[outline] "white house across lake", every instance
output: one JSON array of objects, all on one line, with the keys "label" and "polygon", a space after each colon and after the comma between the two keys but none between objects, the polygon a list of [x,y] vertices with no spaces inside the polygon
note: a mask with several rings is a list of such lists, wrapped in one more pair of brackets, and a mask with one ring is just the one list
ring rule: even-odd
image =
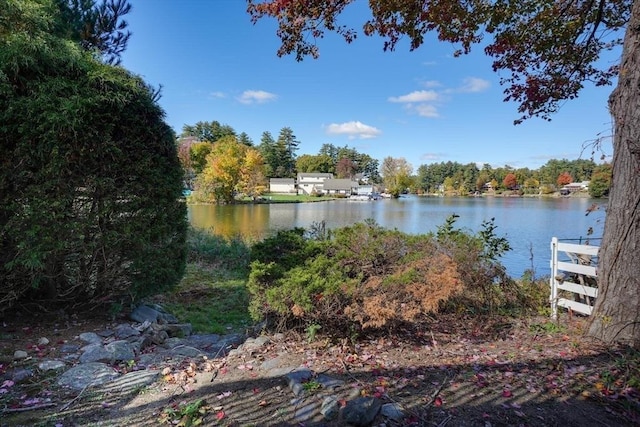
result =
[{"label": "white house across lake", "polygon": [[360,184],[356,179],[342,179],[334,178],[333,174],[329,173],[298,173],[296,179],[290,178],[270,178],[269,189],[270,193],[283,194],[314,195],[334,195],[346,197],[355,196],[369,196],[373,197],[376,193],[374,185],[368,184]]}]

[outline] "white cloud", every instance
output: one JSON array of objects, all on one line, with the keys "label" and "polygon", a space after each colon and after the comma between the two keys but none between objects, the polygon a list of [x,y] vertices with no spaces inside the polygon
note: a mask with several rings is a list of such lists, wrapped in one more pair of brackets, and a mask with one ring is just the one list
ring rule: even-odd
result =
[{"label": "white cloud", "polygon": [[436,107],[432,105],[426,104],[420,104],[416,106],[415,105],[415,110],[418,114],[419,116],[431,118],[435,118],[440,117]]},{"label": "white cloud", "polygon": [[264,91],[260,90],[245,90],[242,94],[238,99],[241,103],[248,104],[259,103],[263,103],[275,100],[277,97],[277,95]]},{"label": "white cloud", "polygon": [[437,92],[430,90],[423,90],[421,91],[415,91],[408,94],[396,97],[389,97],[387,101],[398,103],[405,103],[428,102],[438,100],[439,96]]},{"label": "white cloud", "polygon": [[346,123],[328,125],[326,129],[327,134],[338,135],[347,135],[351,139],[357,138],[364,139],[373,138],[381,134],[381,130],[371,126],[364,124],[359,121],[344,122]]},{"label": "white cloud", "polygon": [[442,85],[439,81],[435,80],[429,80],[421,83],[421,85],[427,88],[432,88],[441,87]]},{"label": "white cloud", "polygon": [[[399,103],[403,103],[406,110],[413,114],[428,118],[437,118],[441,117],[437,105],[451,102],[451,94],[458,93],[471,93],[482,92],[490,87],[490,82],[481,78],[469,77],[463,80],[462,85],[454,89],[450,89],[444,88],[436,90],[419,90],[404,95],[387,98],[389,102]],[[442,86],[440,82],[435,80],[429,80],[419,83],[426,88],[439,88]]]},{"label": "white cloud", "polygon": [[209,93],[209,97],[212,98],[224,98],[226,97],[225,93],[218,91],[213,92]]},{"label": "white cloud", "polygon": [[486,80],[478,78],[472,77],[463,79],[463,85],[457,90],[460,92],[464,92],[471,93],[480,92],[484,91],[490,87],[490,82]]},{"label": "white cloud", "polygon": [[442,154],[438,153],[425,153],[420,156],[420,160],[425,161],[434,161],[442,159],[444,157]]}]

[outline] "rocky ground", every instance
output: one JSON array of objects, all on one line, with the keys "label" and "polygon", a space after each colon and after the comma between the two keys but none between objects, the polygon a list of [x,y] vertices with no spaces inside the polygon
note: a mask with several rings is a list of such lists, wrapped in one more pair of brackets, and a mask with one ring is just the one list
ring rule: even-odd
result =
[{"label": "rocky ground", "polygon": [[585,318],[565,317],[555,324],[544,318],[471,318],[443,316],[425,325],[424,330],[338,340],[328,338],[319,331],[317,335],[266,333],[215,335],[190,335],[189,325],[176,324],[167,313],[155,314],[147,309],[147,316],[112,321],[101,318],[36,319],[32,316],[15,317],[0,324],[0,426],[133,426],[170,425],[277,426],[346,425],[379,426],[413,425],[428,426],[604,426],[639,425],[638,354],[631,349],[607,347],[582,336]]}]

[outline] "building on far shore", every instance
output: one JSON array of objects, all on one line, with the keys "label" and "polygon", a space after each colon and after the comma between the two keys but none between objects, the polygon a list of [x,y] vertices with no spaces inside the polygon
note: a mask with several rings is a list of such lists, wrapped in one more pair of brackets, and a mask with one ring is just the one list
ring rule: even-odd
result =
[{"label": "building on far shore", "polygon": [[297,178],[297,195],[309,195],[321,193],[324,193],[324,185],[325,181],[333,179],[333,174],[329,173],[298,173]]},{"label": "building on far shore", "polygon": [[269,182],[269,192],[277,194],[296,194],[297,192],[295,178],[271,178]]},{"label": "building on far shore", "polygon": [[566,195],[577,192],[584,191],[588,191],[589,187],[590,181],[584,181],[580,182],[574,182],[567,184],[561,188],[560,192],[562,195]]}]

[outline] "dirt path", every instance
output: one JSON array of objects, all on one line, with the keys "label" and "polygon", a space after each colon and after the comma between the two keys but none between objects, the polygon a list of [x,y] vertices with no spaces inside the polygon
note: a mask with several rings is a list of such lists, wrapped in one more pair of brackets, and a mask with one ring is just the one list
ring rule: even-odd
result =
[{"label": "dirt path", "polygon": [[[258,346],[247,346],[226,357],[212,360],[194,359],[157,366],[163,372],[158,382],[142,388],[85,390],[79,395],[52,391],[52,407],[16,413],[3,412],[1,425],[101,426],[210,425],[244,426],[345,425],[340,419],[325,421],[319,411],[325,398],[332,395],[341,406],[359,396],[376,397],[382,403],[393,403],[402,408],[403,419],[396,421],[379,414],[371,425],[474,426],[622,426],[640,424],[638,390],[632,386],[639,379],[637,354],[623,348],[608,348],[583,337],[584,318],[564,318],[559,325],[542,318],[519,320],[500,318],[482,319],[443,317],[423,331],[410,334],[400,331],[393,335],[373,337],[354,344],[347,341],[333,341],[320,336],[309,344],[305,337],[292,334],[270,336]],[[287,383],[284,374],[301,366],[340,382],[334,391],[321,386],[315,376],[305,385],[305,392],[297,399]]]}]

